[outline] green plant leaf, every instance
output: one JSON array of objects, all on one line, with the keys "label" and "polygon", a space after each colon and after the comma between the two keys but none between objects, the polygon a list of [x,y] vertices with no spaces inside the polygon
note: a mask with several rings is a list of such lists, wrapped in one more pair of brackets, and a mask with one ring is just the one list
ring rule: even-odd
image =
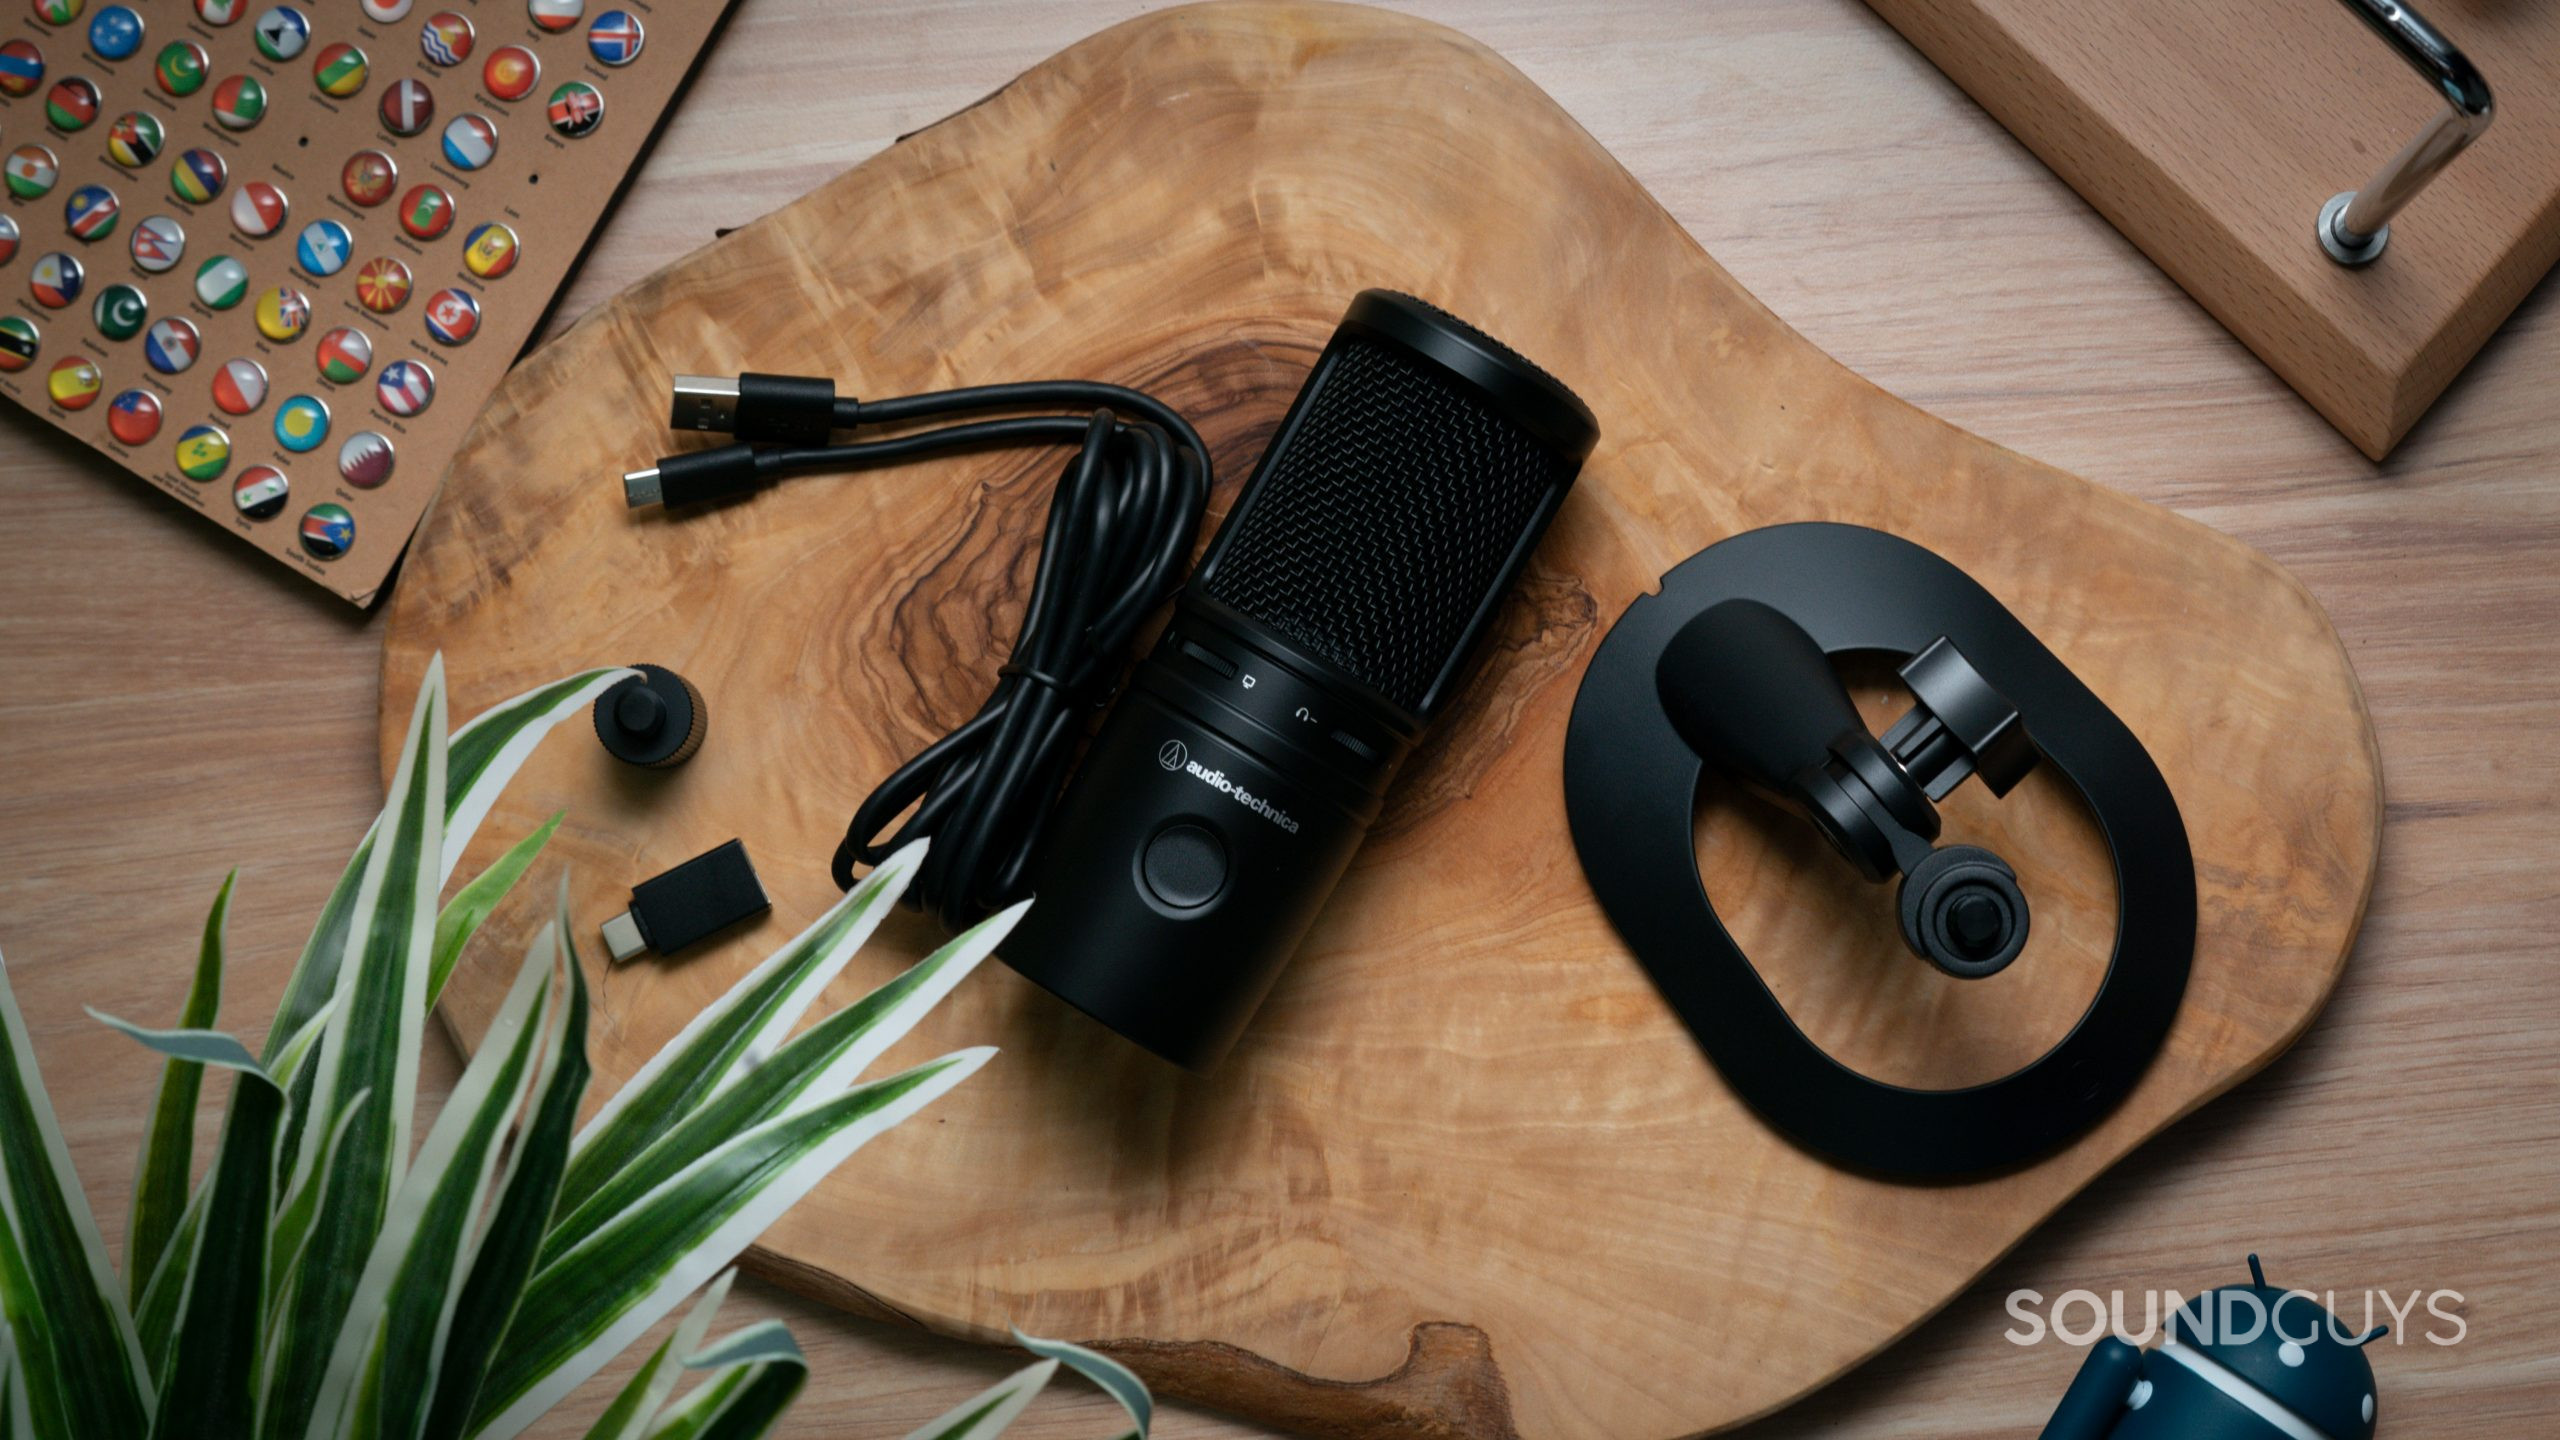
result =
[{"label": "green plant leaf", "polygon": [[[127,1232],[125,1258],[128,1300],[136,1308],[189,1203],[195,1118],[202,1080],[202,1065],[174,1058],[165,1063],[158,1092],[142,1141]],[[235,869],[224,878],[202,930],[197,965],[178,1023],[184,1028],[209,1028],[218,1018],[228,908],[238,873]]]},{"label": "green plant leaf", "polygon": [[780,1321],[766,1320],[744,1328],[684,1360],[686,1369],[718,1372],[663,1415],[647,1431],[648,1440],[755,1440],[767,1434],[797,1396],[806,1379],[808,1363],[787,1329]]},{"label": "green plant leaf", "polygon": [[564,1254],[637,1200],[736,1134],[818,1096],[838,1094],[925,1015],[1004,940],[1029,904],[1025,901],[974,926],[857,1003],[835,1012],[758,1064],[745,1069],[635,1157],[575,1209],[556,1218],[542,1242],[544,1263]]},{"label": "green plant leaf", "polygon": [[989,1440],[1005,1431],[1047,1384],[1062,1362],[1046,1358],[1020,1370],[912,1432],[905,1440]]},{"label": "green plant leaf", "polygon": [[[606,688],[637,672],[618,667],[586,671],[525,693],[482,712],[451,735],[446,774],[442,853],[436,888],[440,893],[497,797],[543,737],[557,724],[582,710]],[[380,821],[364,837],[326,903],[297,963],[270,1031],[271,1037],[294,1032],[337,990],[337,970],[347,949],[356,900],[379,828]],[[430,664],[441,688],[441,655]]]},{"label": "green plant leaf", "polygon": [[273,1384],[266,1372],[273,1371],[276,1352],[274,1334],[280,1328],[283,1303],[293,1293],[295,1275],[308,1250],[309,1224],[317,1207],[317,1197],[326,1189],[331,1173],[342,1159],[346,1139],[361,1111],[351,1105],[328,1133],[321,1166],[301,1195],[289,1195],[278,1207],[269,1235],[266,1257],[270,1303],[266,1326],[269,1336],[262,1363],[261,1395]]},{"label": "green plant leaf", "polygon": [[578,1109],[590,1076],[586,1049],[589,997],[571,931],[567,882],[563,876],[551,931],[568,987],[566,1006],[557,1009],[531,1118],[516,1141],[489,1222],[458,1299],[422,1440],[458,1440],[466,1431],[492,1354],[512,1319],[534,1267],[544,1228],[552,1216]]},{"label": "green plant leaf", "polygon": [[266,1307],[266,1259],[276,1168],[274,1151],[285,1103],[284,1092],[236,1039],[216,1032],[200,1030],[148,1032],[108,1019],[164,1053],[186,1053],[239,1071],[205,1190],[207,1199],[178,1303],[179,1320],[162,1370],[151,1435],[156,1440],[204,1436],[236,1437],[251,1434],[257,1414],[260,1341]]},{"label": "green plant leaf", "polygon": [[566,811],[554,813],[541,827],[522,839],[447,902],[437,919],[427,991],[427,1006],[432,1010],[466,946],[484,921],[506,897],[564,820]]},{"label": "green plant leaf", "polygon": [[33,1422],[27,1406],[27,1391],[18,1370],[18,1359],[14,1333],[5,1323],[0,1323],[0,1440],[32,1440]]},{"label": "green plant leaf", "polygon": [[536,1271],[480,1396],[478,1435],[490,1440],[511,1438],[594,1372],[735,1255],[861,1145],[899,1123],[976,1071],[995,1052],[984,1048],[955,1052],[895,1076],[861,1086],[747,1130],[650,1193],[575,1248]]},{"label": "green plant leaf", "polygon": [[329,1018],[294,1173],[296,1186],[319,1169],[321,1140],[349,1110],[358,1116],[342,1142],[348,1150],[316,1192],[318,1203],[275,1328],[272,1378],[260,1421],[268,1437],[299,1436],[311,1419],[327,1364],[388,1202],[405,1175],[424,1015],[425,984],[435,913],[447,789],[443,673],[440,659],[430,662],[349,923],[347,954],[337,969],[338,1001]]},{"label": "green plant leaf", "polygon": [[391,1202],[341,1325],[315,1409],[315,1424],[340,1437],[375,1436],[409,1440],[422,1424],[434,1390],[420,1381],[439,1371],[455,1301],[478,1248],[474,1231],[512,1124],[539,1077],[538,1053],[554,1028],[554,1009],[560,1000],[556,930],[547,926],[527,951],[518,976]]},{"label": "green plant leaf", "polygon": [[662,1342],[589,1431],[585,1440],[643,1440],[663,1409],[685,1367],[682,1357],[692,1354],[699,1347],[734,1280],[737,1271],[728,1268],[713,1280],[669,1338]]},{"label": "green plant leaf", "polygon": [[147,1428],[152,1391],[137,1334],[42,1082],[4,962],[0,960],[0,1232],[0,1314],[18,1340],[19,1373],[27,1388],[30,1413],[44,1424],[39,1433],[75,1440],[127,1440]]},{"label": "green plant leaf", "polygon": [[719,1090],[748,1061],[770,1051],[875,930],[905,888],[925,852],[921,842],[895,853],[800,935],[756,967],[712,1005],[698,1014],[606,1103],[575,1140],[559,1203],[565,1214],[583,1206],[604,1184]]},{"label": "green plant leaf", "polygon": [[1031,1336],[1016,1328],[1010,1331],[1015,1342],[1034,1354],[1063,1362],[1117,1400],[1129,1416],[1138,1440],[1147,1440],[1152,1420],[1152,1398],[1145,1384],[1128,1368],[1094,1351],[1066,1342]]}]

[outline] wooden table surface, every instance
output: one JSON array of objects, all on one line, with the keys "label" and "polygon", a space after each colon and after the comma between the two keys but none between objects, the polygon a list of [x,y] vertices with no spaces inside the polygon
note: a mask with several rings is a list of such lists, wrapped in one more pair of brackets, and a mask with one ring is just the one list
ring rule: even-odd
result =
[{"label": "wooden table surface", "polygon": [[[1878,19],[1850,0],[1533,4],[1520,0],[1437,0],[1410,6],[1492,43],[1576,114],[1748,288],[1820,346],[1886,388],[1996,441],[2230,530],[2292,568],[2328,606],[2359,669],[2380,734],[2390,801],[2382,873],[2363,937],[2332,1007],[2292,1054],[2106,1176],[1941,1315],[1847,1381],[1746,1433],[1753,1437],[2033,1436],[2081,1357],[2062,1343],[2008,1344],[2012,1291],[2201,1289],[2237,1280],[2245,1251],[2263,1250],[2278,1281],[2342,1293],[2459,1290],[2466,1339],[2375,1348],[2387,1434],[2395,1438],[2546,1434],[2560,1402],[2560,1142],[2560,993],[2549,968],[2560,917],[2560,768],[2548,719],[2560,668],[2560,301],[2545,283],[2387,465],[2371,465]],[[8,416],[0,439],[0,944],[109,1244],[118,1247],[153,1065],[81,1014],[83,1003],[148,1020],[176,1013],[202,912],[227,866],[241,866],[226,1020],[257,1031],[329,885],[380,799],[373,748],[379,627],[27,418]],[[1144,7],[1118,0],[900,0],[852,9],[821,0],[745,0],[552,323],[991,90],[1052,50]],[[787,1317],[816,1369],[787,1434],[899,1436],[1011,1367],[1018,1358],[854,1321],[748,1281],[730,1314]],[[1022,1422],[1026,1437],[1107,1434],[1108,1403],[1063,1383]],[[1256,1432],[1173,1406],[1158,1431],[1178,1440]],[[535,1433],[580,1434],[608,1392],[594,1385]],[[439,1094],[458,1069],[449,1045],[431,1039],[425,1084]]]}]

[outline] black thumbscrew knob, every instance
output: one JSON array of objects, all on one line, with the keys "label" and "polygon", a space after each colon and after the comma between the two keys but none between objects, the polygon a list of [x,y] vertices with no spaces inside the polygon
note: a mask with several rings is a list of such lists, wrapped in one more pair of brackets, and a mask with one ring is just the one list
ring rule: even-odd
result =
[{"label": "black thumbscrew knob", "polygon": [[2030,925],[2029,907],[2012,868],[1992,852],[1975,846],[1951,845],[1932,850],[1903,880],[1898,907],[1904,939],[1909,948],[1948,975],[1961,979],[1980,979],[1999,972],[2022,953]]},{"label": "black thumbscrew knob", "polygon": [[1971,891],[1959,896],[1949,907],[1947,930],[1956,950],[1969,960],[1979,961],[1996,952],[2004,936],[2004,917],[2000,905],[1986,893]]},{"label": "black thumbscrew knob", "polygon": [[596,702],[592,713],[598,737],[608,752],[625,763],[647,768],[668,768],[685,762],[701,747],[707,723],[707,707],[699,691],[688,680],[661,666],[641,664],[630,667],[640,672],[608,689]]}]

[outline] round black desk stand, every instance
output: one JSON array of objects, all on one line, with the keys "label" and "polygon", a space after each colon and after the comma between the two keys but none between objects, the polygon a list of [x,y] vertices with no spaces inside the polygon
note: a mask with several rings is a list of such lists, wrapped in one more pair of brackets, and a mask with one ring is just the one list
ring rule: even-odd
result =
[{"label": "round black desk stand", "polygon": [[[1903,1178],[1951,1178],[2010,1168],[2046,1155],[2098,1123],[2133,1086],[2162,1045],[2183,996],[2195,937],[2197,891],[2186,830],[2165,780],[2134,734],[1984,588],[1935,553],[1891,535],[1850,525],[1807,523],[1751,531],[1712,546],[1668,572],[1658,593],[1638,599],[1600,644],[1578,693],[1565,744],[1566,807],[1577,854],[1605,913],[1720,1072],[1751,1109],[1795,1143],[1842,1166]],[[1934,802],[1970,775],[2001,795],[2036,763],[2049,763],[2087,802],[2114,863],[2118,897],[2115,947],[2099,990],[2068,1035],[2038,1059],[1999,1079],[1955,1090],[1920,1090],[1870,1079],[1832,1059],[1796,1026],[1720,920],[1697,867],[1693,821],[1700,781],[1710,762],[1805,817],[1869,880],[1900,878],[1905,943],[1952,975],[1991,974],[2016,956],[2026,936],[2027,903],[2006,863],[1973,846],[1937,846]],[[1826,658],[1858,652],[1895,657],[1920,703],[1880,741],[1860,724]]]}]

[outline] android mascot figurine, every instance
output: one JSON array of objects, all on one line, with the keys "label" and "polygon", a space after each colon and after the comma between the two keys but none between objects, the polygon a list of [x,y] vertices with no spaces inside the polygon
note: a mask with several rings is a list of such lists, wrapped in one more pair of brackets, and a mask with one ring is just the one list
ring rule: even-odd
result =
[{"label": "android mascot figurine", "polygon": [[2308,1294],[2268,1287],[2257,1256],[2251,1255],[2252,1284],[2207,1292],[2170,1316],[2160,1346],[2146,1353],[2109,1335],[2095,1347],[2044,1430],[2040,1440],[2372,1440],[2376,1430],[2375,1381],[2362,1347],[2388,1333],[2387,1327],[2349,1338],[2333,1316]]}]

